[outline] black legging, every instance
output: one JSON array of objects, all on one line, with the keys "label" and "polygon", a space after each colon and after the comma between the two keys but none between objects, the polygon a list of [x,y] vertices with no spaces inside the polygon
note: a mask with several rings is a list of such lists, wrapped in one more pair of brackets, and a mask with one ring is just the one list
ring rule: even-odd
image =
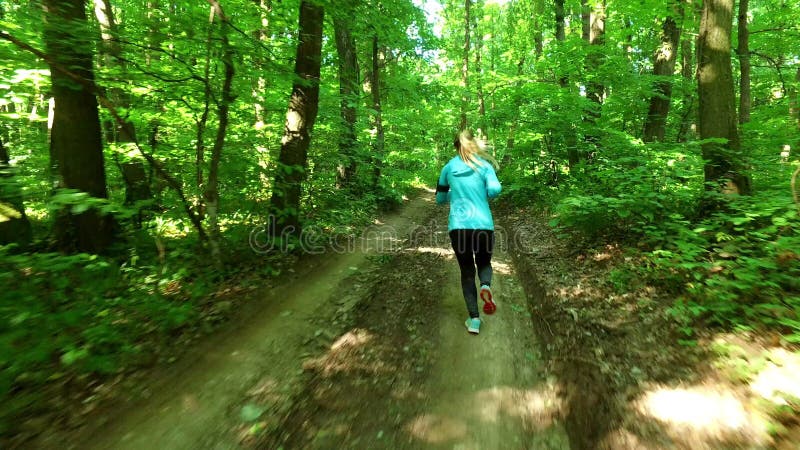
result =
[{"label": "black legging", "polygon": [[492,277],[491,260],[494,242],[494,232],[490,230],[456,229],[449,232],[451,241],[461,272],[461,285],[466,304],[470,317],[475,318],[479,317],[477,301],[477,289],[475,283],[476,268],[481,285],[490,285]]}]

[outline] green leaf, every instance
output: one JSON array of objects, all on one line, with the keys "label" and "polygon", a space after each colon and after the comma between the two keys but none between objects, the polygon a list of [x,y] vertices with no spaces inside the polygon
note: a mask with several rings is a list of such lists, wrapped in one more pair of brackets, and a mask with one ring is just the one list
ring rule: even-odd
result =
[{"label": "green leaf", "polygon": [[78,361],[87,357],[89,353],[87,349],[83,348],[76,349],[74,348],[69,350],[62,355],[60,359],[63,365],[69,366],[73,364]]},{"label": "green leaf", "polygon": [[264,408],[254,404],[247,404],[242,407],[240,413],[240,417],[242,421],[251,422],[257,420],[264,412]]},{"label": "green leaf", "polygon": [[78,215],[87,211],[90,209],[91,205],[89,202],[83,202],[72,206],[71,210],[72,214]]}]

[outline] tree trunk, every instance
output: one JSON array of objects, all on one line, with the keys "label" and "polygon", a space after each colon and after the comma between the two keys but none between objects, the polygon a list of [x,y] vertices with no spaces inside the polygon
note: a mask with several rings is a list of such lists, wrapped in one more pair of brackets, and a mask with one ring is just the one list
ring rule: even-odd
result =
[{"label": "tree trunk", "polygon": [[[565,39],[565,15],[564,0],[554,0],[555,24],[555,38],[557,42],[562,43]],[[566,75],[558,76],[559,84],[563,87],[568,87],[568,78]]]},{"label": "tree trunk", "polygon": [[[533,12],[534,34],[533,38],[534,42],[534,53],[537,61],[542,57],[543,51],[544,30],[542,24],[542,19],[545,9],[544,0],[535,0]],[[563,11],[563,4],[562,9]]]},{"label": "tree trunk", "polygon": [[699,106],[699,130],[701,139],[720,138],[726,139],[725,143],[707,143],[702,146],[703,158],[707,161],[704,167],[706,186],[717,185],[726,192],[734,191],[743,194],[750,193],[749,179],[743,174],[740,160],[740,145],[737,126],[734,90],[731,62],[731,36],[734,0],[705,0],[698,39],[698,84]]},{"label": "tree trunk", "polygon": [[[84,86],[77,84],[51,64],[52,91],[55,103],[51,141],[51,153],[57,160],[60,187],[84,192],[95,198],[107,198],[103,151],[97,101],[94,95]],[[66,67],[90,82],[94,82],[91,48],[83,0],[45,0],[45,29],[44,38],[49,57],[60,67]],[[55,224],[56,238],[61,249],[95,253],[105,250],[112,241],[113,221],[111,217],[101,215],[98,210],[91,208],[76,215],[68,210],[63,210]]]},{"label": "tree trunk", "polygon": [[461,83],[462,95],[460,120],[459,125],[459,130],[463,130],[467,128],[467,111],[469,107],[469,85],[468,70],[469,62],[470,40],[470,30],[471,24],[470,9],[472,0],[465,0],[464,24],[465,30],[465,36],[463,48],[461,76],[462,74]]},{"label": "tree trunk", "polygon": [[654,75],[657,79],[653,95],[650,100],[648,113],[644,127],[643,138],[644,142],[664,141],[668,114],[670,109],[672,89],[672,78],[674,71],[680,36],[680,29],[672,16],[668,16],[665,20],[662,29],[661,44],[654,54]]},{"label": "tree trunk", "polygon": [[[799,66],[796,72],[794,85],[789,92],[790,100],[789,108],[790,118],[795,125],[796,136],[800,136],[800,99],[797,91],[800,90],[800,68]],[[795,153],[799,147],[800,149],[800,139],[799,137],[795,144]]]},{"label": "tree trunk", "polygon": [[[94,0],[94,12],[100,26],[102,40],[98,48],[100,60],[107,67],[117,67],[124,78],[126,74],[126,66],[122,57],[122,49],[119,38],[119,30],[114,15],[110,0]],[[139,201],[152,199],[147,173],[143,159],[132,156],[133,152],[123,152],[123,160],[118,159],[119,150],[112,149],[119,166],[125,186],[125,204],[130,206]],[[103,125],[107,142],[125,144],[135,142],[135,130],[133,122],[127,120],[121,127],[112,119],[106,121]],[[108,97],[116,106],[128,109],[130,105],[130,99],[123,89],[116,88],[109,88]],[[134,226],[141,227],[141,215],[134,222]]]},{"label": "tree trunk", "polygon": [[337,168],[337,187],[351,187],[354,180],[357,167],[356,157],[357,145],[356,125],[357,117],[357,104],[359,100],[358,89],[358,67],[355,38],[351,32],[348,21],[350,19],[337,16],[334,20],[336,46],[339,60],[338,67],[340,102],[340,115],[343,127],[339,141],[340,162]]},{"label": "tree trunk", "polygon": [[[630,61],[632,60],[633,44],[633,25],[631,19],[627,17],[623,18],[625,33],[625,39],[622,46],[623,50],[623,56]],[[663,42],[663,33],[662,35],[662,44]]]},{"label": "tree trunk", "polygon": [[739,0],[738,23],[738,43],[737,50],[740,66],[740,84],[739,119],[740,124],[748,123],[750,120],[751,98],[751,90],[750,75],[751,71],[749,43],[748,12],[749,4],[749,0]]},{"label": "tree trunk", "polygon": [[145,53],[145,62],[148,67],[154,62],[160,60],[161,54],[158,50],[165,38],[165,37],[161,30],[163,29],[159,26],[160,19],[155,12],[159,10],[161,0],[147,0],[146,9],[146,17],[149,24],[146,37],[148,49]]},{"label": "tree trunk", "polygon": [[[591,46],[603,47],[605,39],[605,1],[603,0],[590,10],[589,19],[589,24],[588,41]],[[598,106],[590,115],[595,119],[599,117],[599,106],[603,103],[604,89],[603,84],[596,81],[590,81],[586,87],[586,97],[598,105]],[[603,62],[602,50],[598,49],[590,50],[588,60],[588,67],[590,71],[597,71]],[[586,23],[584,23],[584,31],[585,33]]]},{"label": "tree trunk", "polygon": [[[565,39],[565,15],[564,0],[555,0],[555,36],[557,41],[562,44]],[[567,156],[570,169],[579,163],[579,153],[577,147],[577,139],[572,130],[564,130],[567,143]],[[569,88],[569,78],[566,74],[558,77],[559,85],[563,88]]]},{"label": "tree trunk", "polygon": [[206,150],[205,139],[205,135],[211,110],[211,104],[213,95],[211,71],[214,36],[214,21],[216,14],[214,4],[209,7],[209,16],[205,46],[205,62],[203,74],[203,110],[196,122],[195,137],[195,179],[196,189],[199,194],[195,199],[194,207],[201,221],[205,219],[207,203],[203,197],[207,187],[205,179],[205,156]]},{"label": "tree trunk", "polygon": [[373,175],[372,186],[377,187],[381,176],[382,166],[382,162],[384,154],[384,143],[385,141],[382,117],[381,86],[380,75],[381,62],[384,56],[379,44],[378,35],[373,35],[372,50],[372,67],[370,85],[374,114],[373,123],[375,132],[373,146],[373,155],[372,159],[373,169]]},{"label": "tree trunk", "polygon": [[[681,119],[677,138],[677,142],[686,142],[693,122],[692,117],[694,109],[694,102],[695,98],[692,89],[684,87],[681,112]],[[693,39],[687,36],[681,41],[681,75],[684,86],[691,86],[694,78],[692,44]]]},{"label": "tree trunk", "polygon": [[592,10],[589,4],[588,0],[581,0],[580,4],[581,6],[581,37],[585,42],[590,42],[591,38],[590,39],[591,33]]},{"label": "tree trunk", "polygon": [[476,42],[475,69],[476,91],[478,102],[478,108],[479,120],[478,127],[483,138],[488,140],[488,124],[486,118],[486,113],[485,100],[482,82],[482,62],[483,40],[483,36],[479,29],[479,24],[482,8],[482,0],[479,0],[477,4],[478,16],[475,21],[475,38]]},{"label": "tree trunk", "polygon": [[[148,31],[146,37],[148,49],[145,53],[145,62],[148,68],[155,62],[159,61],[161,57],[161,53],[155,49],[160,49],[162,44],[166,37],[162,31],[162,27],[159,26],[160,20],[159,16],[155,13],[160,7],[160,0],[147,0],[147,11]],[[148,125],[149,131],[148,144],[153,152],[156,148],[159,141],[159,128],[160,124],[157,116],[152,119]],[[156,110],[163,111],[163,103],[158,95]]]},{"label": "tree trunk", "polygon": [[1,139],[0,142],[0,245],[14,243],[25,246],[32,238],[31,227],[25,213],[21,186],[13,178],[13,169],[10,164],[10,157]]},{"label": "tree trunk", "polygon": [[564,0],[555,0],[555,37],[557,41],[562,42],[565,40],[565,15]]},{"label": "tree trunk", "polygon": [[300,232],[300,200],[303,182],[306,178],[307,154],[310,143],[310,134],[317,116],[318,108],[323,20],[324,16],[323,8],[309,1],[303,0],[300,5],[299,20],[299,40],[296,57],[295,74],[298,79],[294,82],[288,108],[271,200],[272,214],[271,232],[276,236],[287,234],[297,236]]},{"label": "tree trunk", "polygon": [[[509,128],[509,132],[506,145],[506,160],[502,163],[506,164],[515,144],[515,137],[518,126],[519,118],[519,112],[522,102],[522,97],[518,95],[514,102],[514,115],[512,118],[512,122]],[[525,60],[524,55],[517,64],[517,81],[515,81],[515,88],[519,89],[521,85],[521,81],[520,81],[523,71]]]},{"label": "tree trunk", "polygon": [[217,114],[219,123],[212,151],[207,184],[204,193],[204,197],[209,220],[209,243],[213,260],[216,264],[221,265],[220,257],[220,245],[221,235],[219,225],[219,203],[220,199],[218,186],[219,182],[219,168],[229,120],[229,109],[234,100],[232,93],[232,84],[235,73],[233,59],[233,51],[228,38],[229,19],[225,15],[219,3],[215,0],[210,0],[214,14],[220,23],[220,39],[222,47],[222,61],[225,72],[221,94],[221,99],[218,105]]},{"label": "tree trunk", "polygon": [[[266,116],[263,102],[267,88],[266,78],[264,74],[265,61],[260,50],[253,55],[253,63],[255,71],[259,74],[255,79],[252,90],[254,116],[256,129],[259,130],[265,126]],[[272,13],[272,0],[253,0],[260,12],[261,26],[255,31],[254,36],[255,40],[261,45],[267,45],[268,40],[270,33],[270,17]]]},{"label": "tree trunk", "polygon": [[604,58],[603,51],[600,47],[604,46],[605,30],[605,0],[590,7],[588,0],[582,0],[582,38],[588,42],[589,46],[586,62],[586,72],[592,74],[585,83],[586,97],[593,103],[584,112],[584,123],[588,126],[584,136],[585,144],[587,144],[587,151],[581,152],[575,149],[569,154],[571,167],[589,155],[599,144],[599,137],[595,129],[596,124],[601,115],[601,109],[604,97],[604,85],[596,79]]}]

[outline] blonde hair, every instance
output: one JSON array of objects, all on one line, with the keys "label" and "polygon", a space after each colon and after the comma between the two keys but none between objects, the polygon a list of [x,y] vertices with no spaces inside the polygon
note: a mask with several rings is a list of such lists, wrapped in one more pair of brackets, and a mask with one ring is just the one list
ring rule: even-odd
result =
[{"label": "blonde hair", "polygon": [[475,138],[470,130],[462,130],[454,140],[454,144],[462,160],[470,167],[474,170],[477,170],[477,166],[483,165],[483,162],[478,159],[479,158],[489,162],[495,169],[499,169],[499,164],[493,156],[489,154],[484,145],[481,141]]}]

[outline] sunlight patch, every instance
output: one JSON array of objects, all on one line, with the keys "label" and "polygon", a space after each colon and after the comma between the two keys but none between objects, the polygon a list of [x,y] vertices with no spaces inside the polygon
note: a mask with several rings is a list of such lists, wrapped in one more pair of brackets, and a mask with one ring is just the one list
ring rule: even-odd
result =
[{"label": "sunlight patch", "polygon": [[494,272],[504,275],[513,275],[513,270],[510,265],[503,262],[495,261],[491,261],[492,268]]},{"label": "sunlight patch", "polygon": [[652,417],[672,424],[694,428],[702,428],[717,427],[736,430],[742,428],[747,421],[747,415],[741,402],[729,394],[718,393],[710,390],[694,388],[690,389],[674,389],[662,388],[646,395],[643,401],[643,412]]},{"label": "sunlight patch", "polygon": [[731,393],[708,386],[698,386],[689,388],[676,388],[660,387],[645,394],[636,404],[640,413],[663,423],[668,434],[677,441],[695,444],[702,442],[733,441],[750,444],[763,441],[765,437],[763,423],[760,419],[746,409],[744,404]]},{"label": "sunlight patch", "polygon": [[409,249],[409,251],[419,253],[427,253],[434,254],[448,258],[453,258],[453,253],[452,249],[445,248],[439,247],[417,247]]},{"label": "sunlight patch", "polygon": [[373,336],[368,331],[361,329],[355,329],[348,332],[343,335],[331,345],[331,350],[335,351],[347,347],[354,347],[362,345],[369,342]]},{"label": "sunlight patch", "polygon": [[407,432],[417,439],[432,444],[439,444],[465,437],[467,433],[467,425],[461,421],[433,414],[424,414],[415,418],[405,427]]},{"label": "sunlight patch", "polygon": [[522,389],[503,386],[482,390],[476,394],[476,403],[479,407],[479,415],[482,421],[493,423],[504,420],[508,417],[519,419],[524,423],[538,429],[542,429],[550,427],[559,413],[561,405],[554,389],[550,388],[544,390]]},{"label": "sunlight patch", "polygon": [[753,391],[762,397],[775,403],[783,405],[788,404],[788,397],[800,398],[800,355],[793,354],[783,349],[775,349],[770,352],[770,361],[767,365],[754,379],[750,386]]},{"label": "sunlight patch", "polygon": [[309,370],[318,371],[327,376],[334,373],[354,371],[363,371],[374,374],[386,372],[393,369],[380,360],[371,360],[365,357],[364,346],[373,340],[373,335],[364,329],[354,329],[339,337],[331,346],[329,351],[324,355],[306,360],[303,364],[303,370]]}]

